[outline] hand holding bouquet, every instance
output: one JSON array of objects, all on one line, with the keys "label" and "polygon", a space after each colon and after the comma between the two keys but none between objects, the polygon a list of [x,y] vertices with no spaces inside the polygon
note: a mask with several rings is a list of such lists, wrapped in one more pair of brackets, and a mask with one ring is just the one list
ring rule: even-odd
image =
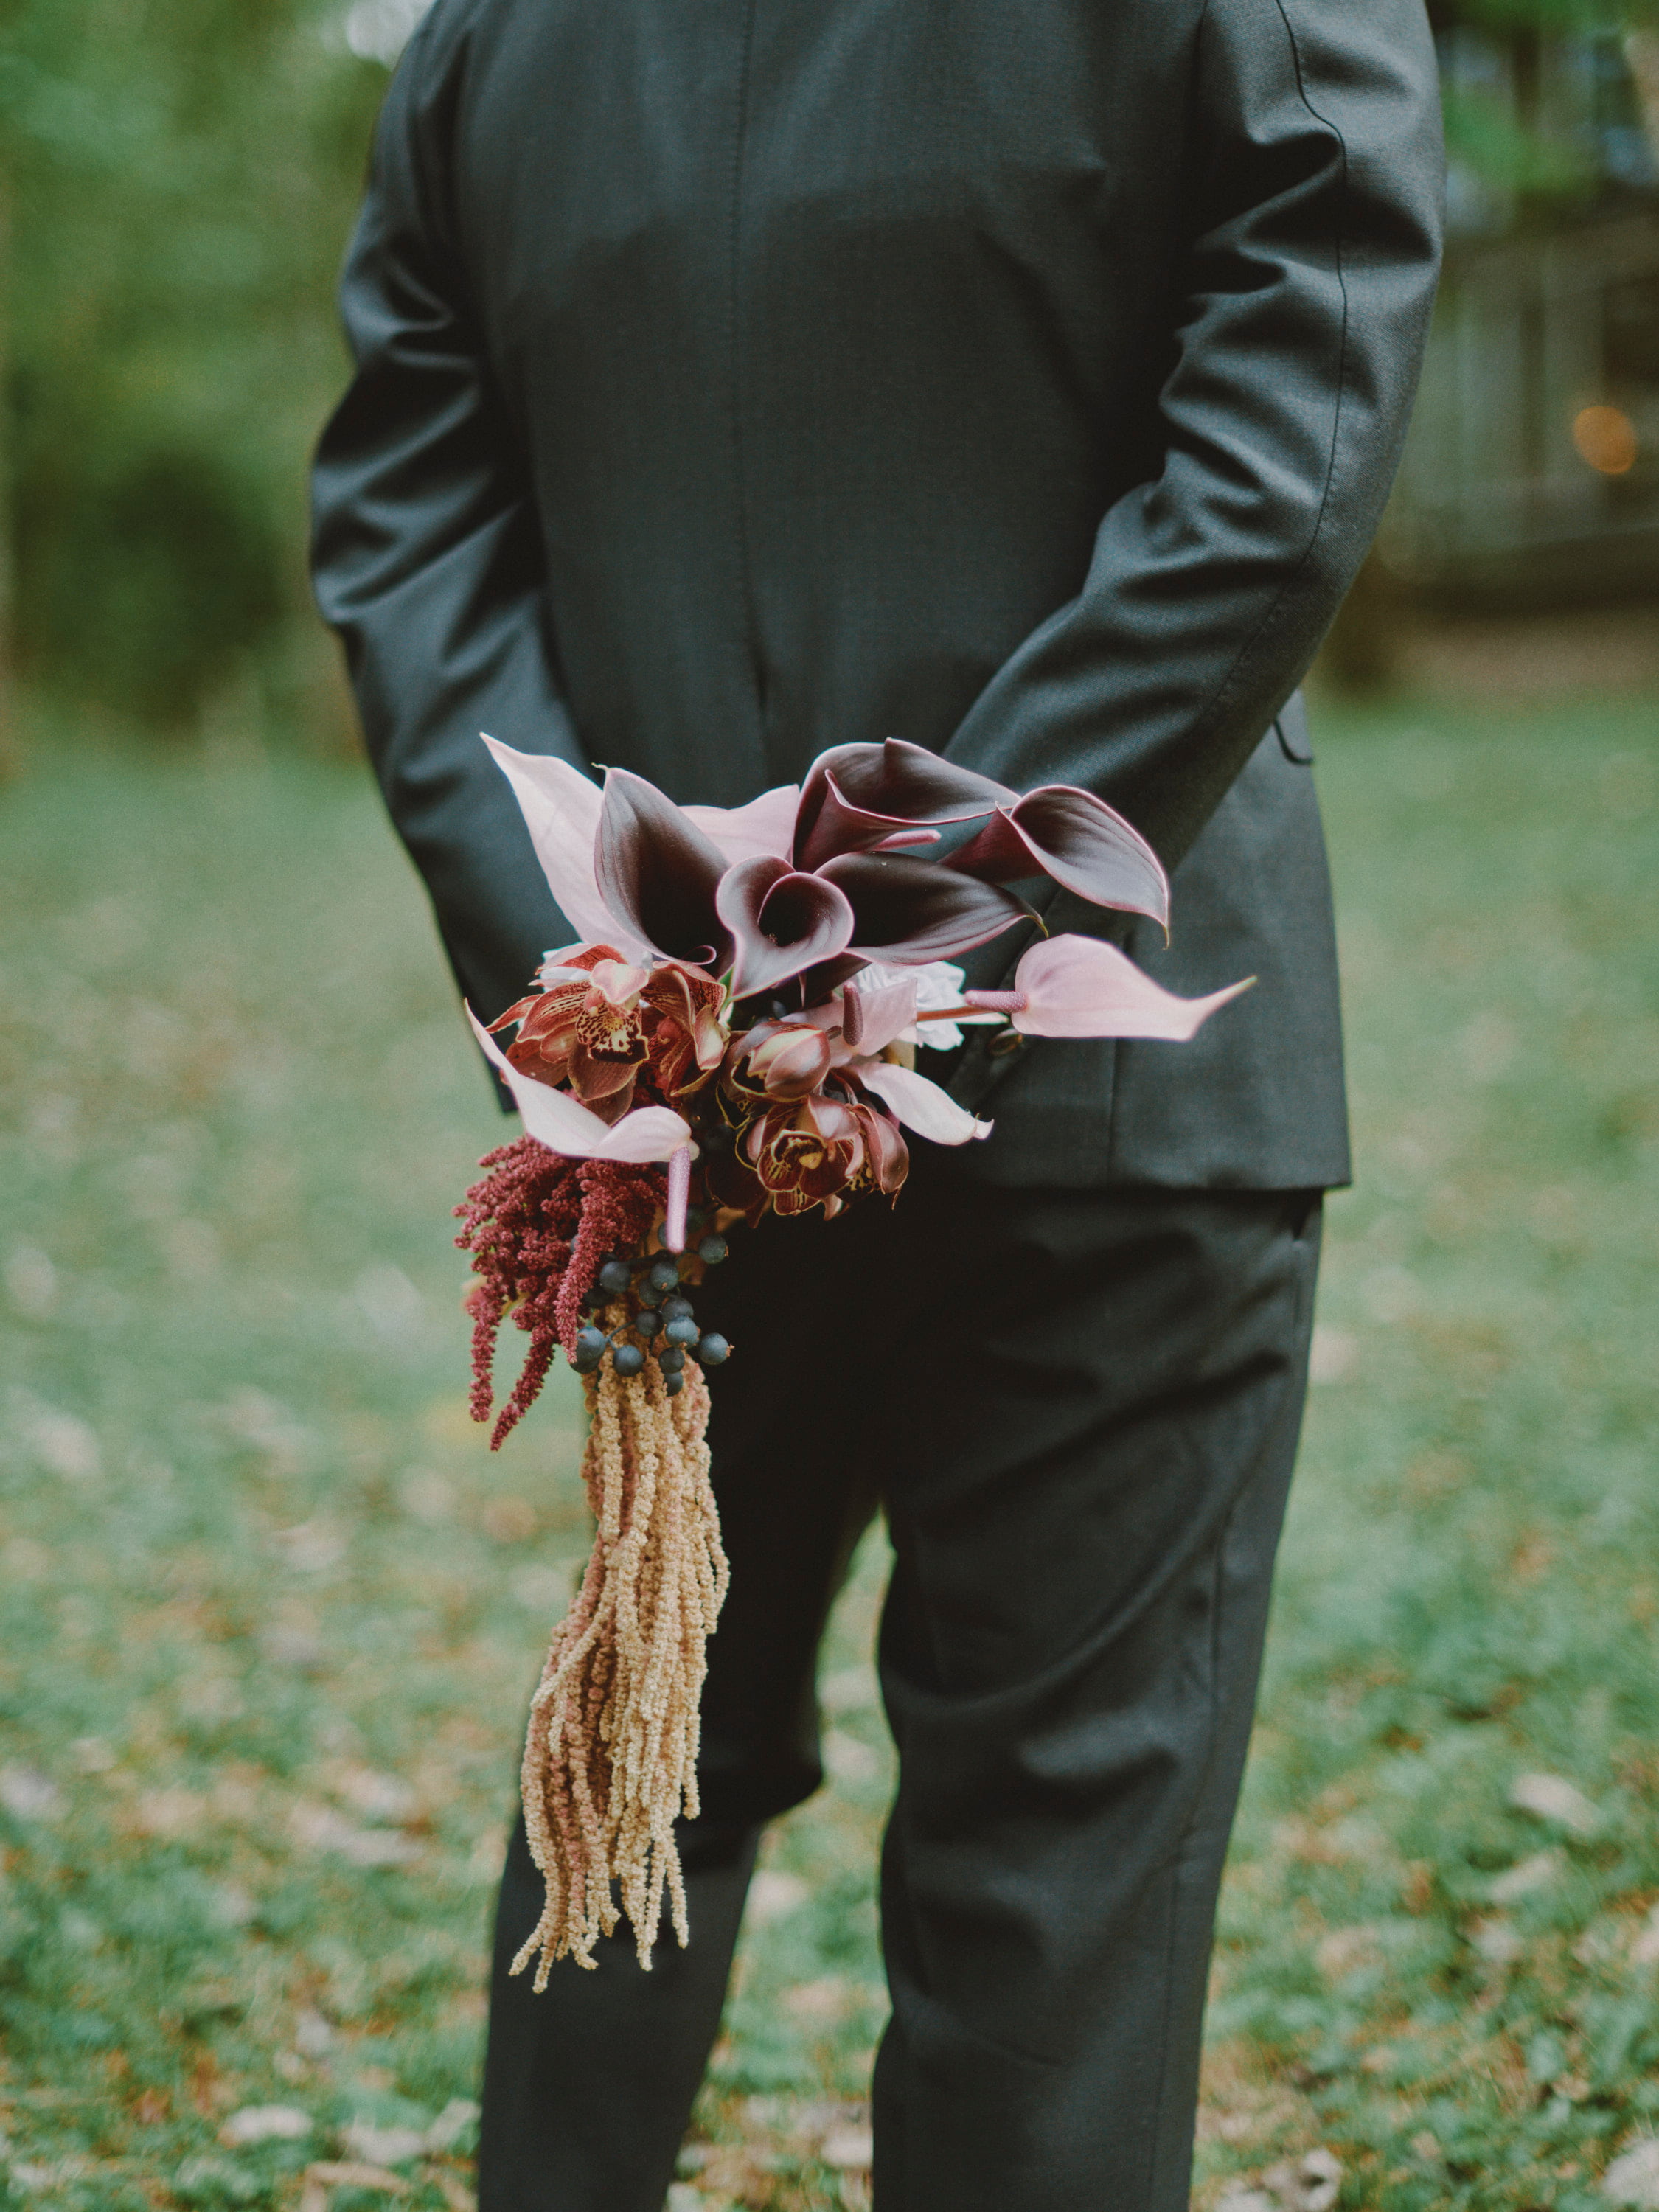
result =
[{"label": "hand holding bouquet", "polygon": [[1064,785],[1020,793],[901,741],[839,746],[818,757],[801,786],[776,788],[736,810],[676,805],[643,778],[612,769],[601,788],[557,757],[523,755],[485,739],[515,793],[552,892],[580,941],[547,956],[532,993],[476,1036],[519,1104],[526,1135],[489,1157],[461,1212],[476,1272],[474,1414],[489,1418],[495,1337],[508,1312],[531,1339],[525,1369],[495,1426],[497,1443],[532,1401],[561,1347],[585,1378],[592,1425],[583,1469],[599,1528],[581,1591],[555,1637],[532,1711],[522,1778],[531,1847],[548,1886],[545,1910],[516,1965],[538,1959],[538,1986],[567,1951],[590,1966],[594,1942],[626,1912],[647,1965],[666,1893],[680,1942],[689,1935],[673,1821],[696,1814],[697,1702],[726,1577],[708,1470],[705,1370],[732,1349],[697,1325],[694,1294],[704,1269],[727,1258],[726,1231],[771,1213],[836,1212],[864,1193],[896,1199],[908,1170],[907,1133],[953,1146],[990,1130],[915,1067],[916,1048],[956,1046],[966,1024],[1016,1036],[1187,1038],[1243,983],[1190,1002],[1171,996],[1098,939],[1040,936],[1020,959],[1008,990],[964,990],[954,958],[1037,916],[1012,885],[1044,877],[1091,903],[1168,921],[1168,881],[1151,847],[1103,801]]}]

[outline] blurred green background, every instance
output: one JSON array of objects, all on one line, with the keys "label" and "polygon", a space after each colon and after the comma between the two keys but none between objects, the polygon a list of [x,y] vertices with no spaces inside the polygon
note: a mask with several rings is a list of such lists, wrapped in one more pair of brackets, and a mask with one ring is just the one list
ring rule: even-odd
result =
[{"label": "blurred green background", "polygon": [[[0,0],[0,2203],[94,2212],[240,2205],[290,2212],[468,2205],[484,1939],[526,1692],[585,1544],[575,1398],[562,1389],[494,1460],[465,1417],[466,1334],[447,1208],[502,1127],[460,1027],[423,903],[379,811],[302,573],[306,457],[345,373],[331,294],[386,70],[418,9],[400,0]],[[1658,2199],[1659,1907],[1659,1399],[1651,1322],[1659,1215],[1659,27],[1633,15],[1498,3],[1437,14],[1454,158],[1449,276],[1402,492],[1316,679],[1349,1009],[1359,1184],[1333,1202],[1312,1401],[1256,1750],[1224,1905],[1196,2203],[1206,2212],[1576,2212]],[[873,1858],[891,1768],[868,1658],[884,1564],[878,1535],[863,1553],[824,1664],[830,1787],[769,1838],[727,2021],[672,2212],[867,2205],[867,2065],[882,2018]]]},{"label": "blurred green background", "polygon": [[9,0],[0,15],[0,216],[6,253],[5,404],[0,453],[7,474],[13,668],[20,678],[94,713],[167,732],[191,732],[216,713],[304,734],[331,717],[328,742],[343,741],[331,662],[308,614],[303,553],[307,451],[344,374],[331,295],[386,70],[350,47],[346,10],[309,0]]},{"label": "blurred green background", "polygon": [[[0,0],[0,563],[9,576],[9,670],[97,716],[174,734],[248,720],[324,749],[349,744],[349,721],[329,651],[311,618],[303,571],[304,469],[310,441],[343,379],[331,294],[387,65],[420,10],[419,0]],[[1436,0],[1453,157],[1454,290],[1480,295],[1480,331],[1442,330],[1450,396],[1435,397],[1389,546],[1395,592],[1437,604],[1474,589],[1513,592],[1530,557],[1547,597],[1583,586],[1586,539],[1614,571],[1596,590],[1652,589],[1659,478],[1659,331],[1651,328],[1659,100],[1659,12],[1570,0]],[[1563,355],[1534,329],[1563,279],[1547,276],[1548,242],[1568,237],[1577,270],[1601,254],[1614,297],[1607,342],[1570,366],[1570,390],[1530,392]],[[1635,424],[1639,450],[1613,485],[1571,446],[1571,424],[1587,404],[1613,403]],[[1384,650],[1361,641],[1342,665],[1363,683]],[[1475,450],[1505,423],[1528,450]],[[1512,268],[1493,254],[1517,236],[1527,244]]]}]

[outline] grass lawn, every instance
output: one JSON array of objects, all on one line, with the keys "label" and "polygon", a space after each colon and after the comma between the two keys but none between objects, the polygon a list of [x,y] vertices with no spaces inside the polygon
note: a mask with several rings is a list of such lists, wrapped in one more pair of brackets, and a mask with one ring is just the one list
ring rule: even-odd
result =
[{"label": "grass lawn", "polygon": [[[458,1021],[422,905],[361,774],[303,760],[102,753],[48,731],[0,800],[0,2201],[99,2212],[161,2206],[458,2207],[468,2203],[484,1925],[510,1801],[522,1706],[584,1545],[575,1395],[567,1387],[493,1460],[465,1418],[465,1332],[447,1210],[501,1127]],[[1652,1318],[1659,1204],[1659,714],[1642,701],[1496,716],[1422,706],[1325,726],[1321,761],[1341,901],[1360,1186],[1333,1202],[1314,1390],[1255,1762],[1223,1914],[1198,2203],[1258,2212],[1328,2203],[1331,2159],[1352,2212],[1606,2208],[1602,2170],[1659,2125],[1659,1383]],[[825,1664],[832,1787],[769,1838],[725,2033],[674,2209],[862,2205],[861,2094],[881,2016],[872,1855],[890,1771],[866,1655],[882,1570],[876,1543],[862,1557]]]}]

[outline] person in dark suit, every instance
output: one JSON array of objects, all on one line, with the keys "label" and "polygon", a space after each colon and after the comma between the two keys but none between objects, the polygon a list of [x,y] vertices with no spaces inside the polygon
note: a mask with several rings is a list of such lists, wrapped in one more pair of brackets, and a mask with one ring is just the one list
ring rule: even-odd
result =
[{"label": "person in dark suit", "polygon": [[[392,82],[343,293],[357,374],[323,440],[315,477],[317,592],[345,645],[373,758],[467,998],[493,1018],[564,938],[510,794],[477,737],[641,771],[681,800],[738,805],[838,743],[903,737],[1014,785],[1081,784],[1126,812],[1172,870],[1174,939],[1059,896],[1050,922],[1109,935],[1178,991],[1261,979],[1191,1044],[1038,1042],[1000,1059],[970,1043],[950,1067],[955,1095],[996,1119],[988,1143],[919,1158],[899,1203],[741,1234],[703,1312],[739,1349],[716,1382],[712,1445],[734,1585],[710,1654],[700,1819],[685,1835],[693,1941],[641,1976],[625,1936],[538,1996],[504,1970],[539,1905],[521,1833],[502,1887],[480,2156],[482,2212],[658,2212],[714,2034],[760,1826],[818,1786],[815,1652],[852,1544],[879,1505],[895,1554],[879,1662],[902,1772],[883,1857],[884,1942],[893,2007],[874,2076],[875,2199],[882,2212],[1172,2212],[1187,2203],[1204,1982],[1304,1391],[1322,1192],[1349,1174],[1330,897],[1298,684],[1371,538],[1397,461],[1437,270],[1441,167],[1434,52],[1418,0],[436,0]],[[994,983],[1018,945],[1000,943],[972,978]]]}]

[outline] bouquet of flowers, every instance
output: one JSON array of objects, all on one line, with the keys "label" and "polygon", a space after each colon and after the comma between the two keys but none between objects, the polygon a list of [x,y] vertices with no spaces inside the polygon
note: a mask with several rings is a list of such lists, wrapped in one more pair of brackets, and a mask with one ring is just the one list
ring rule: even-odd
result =
[{"label": "bouquet of flowers", "polygon": [[557,757],[522,755],[486,738],[520,805],[554,897],[580,941],[547,955],[531,993],[475,1035],[520,1107],[526,1134],[487,1157],[459,1213],[474,1267],[474,1416],[489,1418],[496,1335],[508,1314],[530,1339],[524,1369],[495,1426],[496,1445],[531,1405],[561,1350],[584,1378],[591,1424],[583,1469],[598,1531],[581,1588],[553,1640],[532,1710],[521,1778],[531,1848],[547,1885],[544,1911],[514,1969],[573,1954],[583,1965],[625,1912],[647,1966],[665,1895],[679,1942],[689,1939],[674,1820],[697,1815],[698,1708],[706,1652],[727,1583],[709,1468],[706,1374],[733,1349],[696,1319],[696,1286],[728,1254],[727,1233],[769,1212],[834,1216],[858,1196],[897,1197],[908,1170],[907,1133],[950,1146],[984,1138],[990,1129],[915,1067],[917,1048],[959,1045],[964,1025],[988,1024],[1013,1037],[1133,1036],[1185,1040],[1244,983],[1194,1001],[1174,998],[1103,940],[1039,934],[1004,990],[965,990],[954,958],[1037,916],[1012,885],[1043,877],[1092,903],[1168,921],[1168,881],[1152,850],[1120,815],[1083,789],[1047,785],[1023,795],[911,744],[848,744],[822,754],[801,784],[771,790],[738,810],[676,805],[642,777],[613,768],[600,787]]}]

